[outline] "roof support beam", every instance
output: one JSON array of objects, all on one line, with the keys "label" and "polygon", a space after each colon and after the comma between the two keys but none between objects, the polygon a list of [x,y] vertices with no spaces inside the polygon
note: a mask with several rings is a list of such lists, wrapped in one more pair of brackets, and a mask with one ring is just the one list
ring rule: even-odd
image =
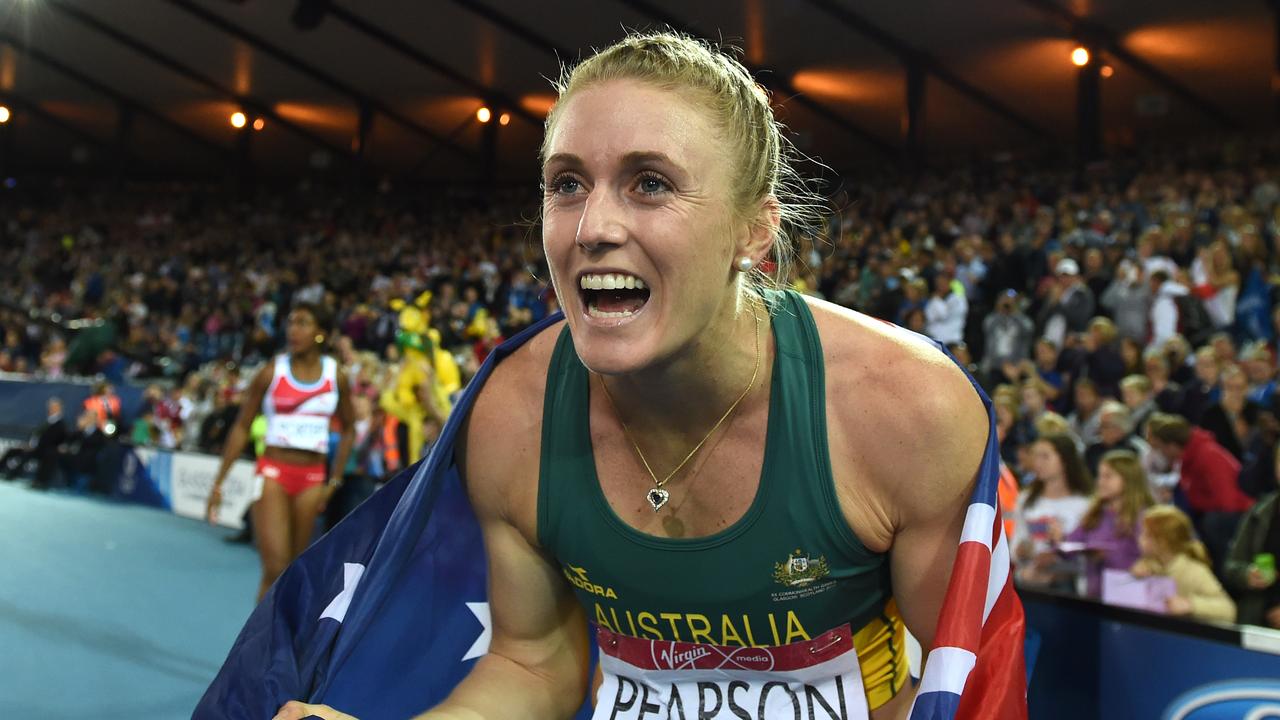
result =
[{"label": "roof support beam", "polygon": [[1126,49],[1113,31],[1100,23],[1086,19],[1059,5],[1053,0],[1022,0],[1028,5],[1057,20],[1067,31],[1085,44],[1103,50],[1143,74],[1210,118],[1226,129],[1238,129],[1241,125],[1236,119],[1217,105],[1192,90],[1168,74]]},{"label": "roof support beam", "polygon": [[335,18],[389,48],[398,52],[416,63],[441,75],[477,94],[488,101],[501,106],[517,116],[540,128],[544,122],[542,118],[520,106],[518,102],[499,91],[475,80],[469,76],[424,52],[401,38],[370,22],[347,8],[335,4],[328,7],[327,14]]},{"label": "roof support beam", "polygon": [[809,3],[850,29],[872,40],[900,58],[910,73],[913,64],[989,111],[1041,139],[1048,139],[1052,135],[1038,124],[977,86],[963,79],[932,55],[903,41],[869,20],[865,16],[834,0],[808,0]]},{"label": "roof support beam", "polygon": [[[880,151],[883,155],[893,158],[899,155],[898,149],[892,144],[826,105],[796,90],[792,84],[778,73],[765,68],[757,67],[744,63],[753,76],[761,83],[772,90],[786,101],[793,101]],[[656,21],[684,33],[709,40],[711,36],[667,13],[648,0],[617,0],[623,4]]]},{"label": "roof support beam", "polygon": [[[358,107],[367,107],[388,118],[431,143],[443,145],[464,159],[471,160],[475,158],[474,153],[450,142],[447,138],[421,125],[409,117],[337,78],[275,45],[262,37],[189,0],[168,0],[171,4],[224,33],[244,41],[289,67],[354,100]],[[328,11],[332,13],[334,5]]]},{"label": "roof support beam", "polygon": [[[0,95],[3,100],[22,112],[74,136],[78,139],[108,153],[112,150],[107,141],[60,117],[46,110],[37,103],[12,91],[2,91]],[[11,117],[5,129],[8,135],[12,135],[15,130],[15,120]],[[13,157],[5,157],[6,164],[11,166]]]},{"label": "roof support beam", "polygon": [[113,100],[122,108],[127,108],[162,125],[189,140],[221,156],[228,150],[218,143],[202,136],[134,98],[130,97],[68,65],[4,31],[0,31],[0,42],[8,44],[23,54],[45,65],[102,95]]},{"label": "roof support beam", "polygon": [[63,0],[45,0],[45,5],[54,9],[143,56],[155,63],[187,79],[237,103],[247,110],[265,117],[296,135],[332,152],[338,157],[348,161],[353,161],[352,154],[345,148],[330,142],[304,127],[277,114],[267,102],[247,95],[241,95],[204,74],[145,43],[109,25]]}]

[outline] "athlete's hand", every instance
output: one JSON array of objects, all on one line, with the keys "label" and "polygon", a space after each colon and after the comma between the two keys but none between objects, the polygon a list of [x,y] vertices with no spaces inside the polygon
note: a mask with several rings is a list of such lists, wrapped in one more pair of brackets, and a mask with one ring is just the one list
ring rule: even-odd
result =
[{"label": "athlete's hand", "polygon": [[303,703],[295,700],[287,703],[279,709],[273,720],[301,720],[305,718],[314,717],[326,720],[358,720],[352,716],[344,713],[325,705]]},{"label": "athlete's hand", "polygon": [[317,513],[320,514],[324,513],[331,499],[336,491],[338,486],[332,482],[328,482],[321,493],[317,508]]},{"label": "athlete's hand", "polygon": [[206,518],[210,524],[216,524],[216,518],[222,502],[222,493],[221,486],[215,483],[212,488],[207,502],[206,513]]}]

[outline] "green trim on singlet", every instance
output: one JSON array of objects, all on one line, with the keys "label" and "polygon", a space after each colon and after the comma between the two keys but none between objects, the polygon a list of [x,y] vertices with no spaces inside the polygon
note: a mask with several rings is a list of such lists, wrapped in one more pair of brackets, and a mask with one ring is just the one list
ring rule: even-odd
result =
[{"label": "green trim on singlet", "polygon": [[[754,498],[743,516],[718,533],[696,538],[666,538],[643,533],[628,525],[611,507],[598,481],[589,425],[590,375],[577,356],[567,327],[563,328],[550,361],[544,404],[538,504],[538,542],[554,558],[593,621],[626,635],[727,645],[777,645],[812,637],[847,623],[856,630],[881,615],[891,592],[886,556],[869,551],[850,528],[839,507],[829,457],[825,411],[825,383],[821,344],[812,315],[799,294],[788,292],[766,294],[775,342],[768,422],[760,480]],[[671,488],[674,503],[684,488],[679,484]]]}]

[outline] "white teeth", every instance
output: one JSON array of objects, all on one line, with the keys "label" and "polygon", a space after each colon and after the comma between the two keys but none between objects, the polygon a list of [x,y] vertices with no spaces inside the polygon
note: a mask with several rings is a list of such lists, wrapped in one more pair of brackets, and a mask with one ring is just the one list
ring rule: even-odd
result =
[{"label": "white teeth", "polygon": [[580,288],[588,290],[640,289],[647,289],[647,285],[637,276],[622,274],[590,274],[580,277]]}]

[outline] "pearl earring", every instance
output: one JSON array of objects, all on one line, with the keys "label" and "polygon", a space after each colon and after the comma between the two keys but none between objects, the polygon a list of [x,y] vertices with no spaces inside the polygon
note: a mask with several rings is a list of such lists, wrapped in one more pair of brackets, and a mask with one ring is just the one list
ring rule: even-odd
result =
[{"label": "pearl earring", "polygon": [[753,266],[753,261],[750,257],[744,256],[737,260],[737,269],[741,272],[745,273],[751,270]]}]

